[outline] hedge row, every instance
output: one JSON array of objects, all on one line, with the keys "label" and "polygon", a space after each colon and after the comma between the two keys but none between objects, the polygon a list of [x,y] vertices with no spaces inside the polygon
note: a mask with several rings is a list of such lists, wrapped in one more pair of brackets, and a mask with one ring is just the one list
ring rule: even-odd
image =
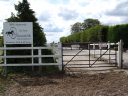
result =
[{"label": "hedge row", "polygon": [[124,43],[123,47],[126,48],[128,48],[128,24],[122,24],[120,25],[110,26],[108,31],[107,40],[113,42],[117,42],[121,40],[119,39],[122,39]]},{"label": "hedge row", "polygon": [[107,39],[106,35],[107,37],[108,27],[109,26],[103,25],[98,25],[96,26],[95,26],[91,28],[81,32],[78,32],[74,34],[70,35],[66,37],[62,37],[60,38],[60,42],[65,43],[69,43],[84,42],[106,42],[107,40],[105,39]]},{"label": "hedge row", "polygon": [[110,26],[102,25],[98,25],[84,31],[75,33],[75,34],[70,35],[66,37],[62,37],[60,38],[60,42],[64,43],[68,43],[83,42],[106,42],[108,41],[113,42],[117,42],[121,40],[119,39],[123,39],[124,44],[123,46],[124,48],[128,48],[128,24],[122,24],[120,25]]}]

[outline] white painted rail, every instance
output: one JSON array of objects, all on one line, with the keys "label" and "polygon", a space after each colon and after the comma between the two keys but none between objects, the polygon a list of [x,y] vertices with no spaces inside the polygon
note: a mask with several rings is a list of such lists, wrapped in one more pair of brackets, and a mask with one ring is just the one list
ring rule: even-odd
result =
[{"label": "white painted rail", "polygon": [[[0,47],[0,50],[3,50],[4,52],[4,56],[0,56],[0,58],[4,58],[4,64],[0,64],[0,66],[6,66],[4,67],[11,66],[36,66],[51,65],[58,65],[60,71],[61,69],[62,71],[62,45],[60,41],[58,44],[58,47],[33,47],[33,45],[30,47],[6,47],[6,45],[3,46],[5,47]],[[17,63],[15,64],[7,64],[6,59],[8,58],[32,58],[32,59],[31,63],[23,63],[21,64],[22,63],[18,64]],[[16,56],[12,55],[8,55],[10,56],[6,55],[6,50],[27,50],[30,49],[31,51],[31,55],[14,55]],[[58,51],[58,55],[41,55],[41,49],[56,49]],[[60,58],[58,59],[58,63],[42,63],[42,61],[41,57],[56,57]],[[38,49],[38,55],[33,55],[33,49]],[[38,58],[38,63],[34,63],[33,58]]]}]

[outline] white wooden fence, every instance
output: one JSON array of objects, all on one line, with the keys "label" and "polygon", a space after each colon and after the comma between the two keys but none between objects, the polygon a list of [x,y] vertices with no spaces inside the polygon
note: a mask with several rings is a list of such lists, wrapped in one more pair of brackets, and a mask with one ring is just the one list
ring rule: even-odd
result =
[{"label": "white wooden fence", "polygon": [[[4,52],[4,56],[0,56],[0,58],[4,58],[4,64],[0,64],[0,66],[5,66],[5,74],[7,74],[7,66],[36,66],[51,65],[58,65],[60,71],[61,69],[62,71],[62,44],[60,41],[58,44],[58,47],[33,47],[33,45],[30,47],[6,47],[6,45],[3,46],[5,47],[0,47],[0,50],[3,50]],[[32,58],[32,62],[30,63],[20,64],[22,63],[18,64],[7,64],[6,59],[9,58]],[[121,41],[115,44],[118,44],[118,67],[122,68],[123,66],[122,61],[123,63],[122,57],[123,59],[123,42],[124,41],[120,40]],[[18,56],[11,55],[7,56],[9,55],[6,55],[6,50],[29,50],[27,49],[31,50],[31,55],[16,55]],[[41,55],[41,49],[49,49],[58,50],[58,55]],[[58,58],[58,63],[42,63],[42,59],[41,58],[43,57],[58,57],[59,59]],[[38,55],[34,55],[33,53],[33,49],[38,49]],[[38,58],[38,63],[34,63],[33,58]],[[111,43],[106,44],[108,45],[108,48],[110,48],[110,45],[114,45]],[[89,45],[93,45],[93,49],[94,49],[96,48],[95,47],[96,44],[91,44]],[[95,55],[95,50],[94,51],[93,50],[94,57]],[[110,49],[109,52],[110,54]]]},{"label": "white wooden fence", "polygon": [[[58,65],[60,71],[61,69],[62,71],[62,45],[60,41],[58,44],[58,47],[33,47],[33,45],[30,47],[6,47],[6,45],[3,46],[5,47],[0,47],[0,50],[3,50],[4,52],[4,56],[0,56],[0,58],[4,58],[4,64],[0,64],[0,66],[5,66],[5,74],[7,74],[7,66],[36,66],[51,65]],[[32,58],[32,62],[30,63],[24,63],[26,64],[22,63],[24,64],[19,63],[21,64],[7,64],[6,59],[8,58]],[[9,55],[6,55],[6,50],[29,50],[27,49],[31,49],[31,55],[16,55],[18,56],[11,55],[7,56]],[[41,49],[54,49],[58,50],[58,55],[41,55]],[[58,63],[42,63],[42,59],[41,58],[43,57],[58,57],[59,59],[58,58]],[[33,49],[38,49],[38,55],[33,55]],[[33,58],[38,58],[38,63],[34,63]]]}]

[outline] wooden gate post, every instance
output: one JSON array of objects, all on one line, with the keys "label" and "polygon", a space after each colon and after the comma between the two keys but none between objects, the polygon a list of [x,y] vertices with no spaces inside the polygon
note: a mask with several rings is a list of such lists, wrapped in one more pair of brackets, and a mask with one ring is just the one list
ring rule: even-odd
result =
[{"label": "wooden gate post", "polygon": [[121,68],[121,64],[120,66],[121,62],[121,55],[120,52],[121,54],[120,50],[121,50],[120,46],[120,42],[118,42],[118,67]]},{"label": "wooden gate post", "polygon": [[58,66],[60,71],[64,70],[63,69],[62,66],[63,68],[62,63],[62,43],[60,42],[58,42],[58,52],[60,56],[59,59],[58,63],[60,64]]},{"label": "wooden gate post", "polygon": [[120,42],[118,42],[118,66],[119,68],[123,68],[123,40],[120,40]]},{"label": "wooden gate post", "polygon": [[121,46],[120,45],[121,49],[121,68],[123,68],[123,40],[121,38],[120,42]]}]

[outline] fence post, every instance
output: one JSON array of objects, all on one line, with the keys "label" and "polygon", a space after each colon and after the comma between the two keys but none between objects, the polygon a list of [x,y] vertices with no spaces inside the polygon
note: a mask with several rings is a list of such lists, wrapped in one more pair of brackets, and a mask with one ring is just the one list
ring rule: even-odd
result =
[{"label": "fence post", "polygon": [[120,40],[120,42],[118,42],[118,66],[119,68],[123,68],[123,40]]},{"label": "fence post", "polygon": [[[100,51],[99,52],[99,53],[101,57],[101,51],[102,53],[101,48],[101,46],[99,46]],[[101,60],[101,58],[98,59]],[[100,45],[100,44],[99,43],[99,45]]]},{"label": "fence post", "polygon": [[121,57],[120,59],[121,55],[120,52],[121,54],[120,50],[121,52],[120,48],[121,50],[120,46],[120,42],[118,42],[118,67],[121,68],[121,64],[120,66],[121,62]]},{"label": "fence post", "polygon": [[[40,65],[42,62],[42,58],[40,57],[38,57],[38,62]],[[38,49],[38,56],[40,55],[41,57],[41,49]],[[39,71],[41,74],[42,70],[42,66],[39,66]]]},{"label": "fence post", "polygon": [[120,42],[121,54],[121,70],[123,67],[123,40],[121,38]]},{"label": "fence post", "polygon": [[58,61],[59,65],[58,66],[60,71],[62,71],[62,43],[60,42],[58,42],[58,52],[60,56]]},{"label": "fence post", "polygon": [[94,48],[93,53],[93,57],[95,57],[95,44],[93,44],[93,50]]},{"label": "fence post", "polygon": [[109,54],[108,57],[109,58],[108,62],[110,65],[110,58],[111,60],[110,55],[110,41],[108,41],[108,50],[109,48],[108,53]]},{"label": "fence post", "polygon": [[[53,48],[53,51],[53,52],[55,56],[55,49]],[[53,46],[54,47],[55,47],[55,43],[53,41]],[[53,57],[54,59],[54,64],[55,62],[55,57]]]},{"label": "fence post", "polygon": [[[31,44],[31,49],[32,47],[31,51],[32,59],[31,57],[32,61],[32,65],[33,65],[34,61],[33,63],[33,44]],[[34,66],[32,66],[32,70],[33,72],[34,70]]]},{"label": "fence post", "polygon": [[[4,44],[4,57],[5,55],[4,60],[4,64],[6,65],[7,64],[6,59],[6,44]],[[7,66],[5,66],[5,70],[4,71],[5,75],[7,75]]]}]

